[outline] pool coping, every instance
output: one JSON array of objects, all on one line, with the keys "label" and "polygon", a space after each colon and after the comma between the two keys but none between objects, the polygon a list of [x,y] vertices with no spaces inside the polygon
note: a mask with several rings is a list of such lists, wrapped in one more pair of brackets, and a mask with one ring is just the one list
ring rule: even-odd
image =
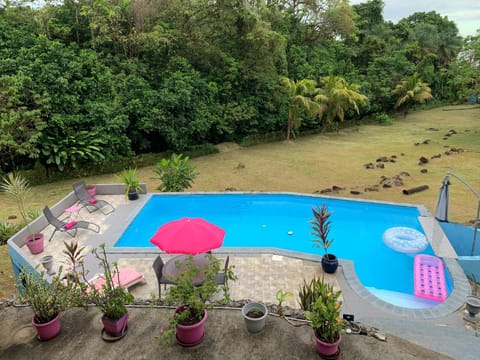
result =
[{"label": "pool coping", "polygon": [[[464,304],[466,296],[470,294],[471,288],[467,278],[457,260],[457,256],[438,223],[425,206],[416,204],[400,203],[372,200],[356,199],[349,198],[290,192],[184,192],[182,193],[151,193],[142,196],[140,201],[136,201],[133,208],[125,215],[124,226],[118,226],[115,231],[108,234],[107,245],[107,253],[118,254],[158,254],[158,248],[149,248],[127,247],[117,248],[113,246],[148,200],[153,196],[160,196],[167,195],[172,196],[199,195],[252,194],[271,194],[296,195],[317,198],[330,198],[350,201],[367,202],[400,206],[414,207],[418,209],[420,215],[418,219],[436,256],[441,257],[452,278],[453,288],[449,297],[443,302],[433,307],[425,309],[414,309],[397,306],[387,302],[372,294],[360,281],[356,273],[353,260],[339,259],[340,265],[343,271],[343,275],[350,288],[365,301],[381,310],[394,315],[416,319],[430,319],[447,316],[460,309]],[[321,256],[276,248],[257,247],[253,248],[223,247],[212,252],[216,254],[248,255],[263,254],[272,254],[321,263]]]}]

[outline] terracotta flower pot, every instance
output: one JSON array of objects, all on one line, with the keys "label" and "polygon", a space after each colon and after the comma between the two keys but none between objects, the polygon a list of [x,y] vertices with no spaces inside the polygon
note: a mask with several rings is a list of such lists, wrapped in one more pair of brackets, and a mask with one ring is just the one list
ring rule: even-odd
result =
[{"label": "terracotta flower pot", "polygon": [[[205,332],[205,323],[207,319],[208,315],[207,311],[205,310],[203,318],[199,322],[192,325],[185,325],[177,324],[176,329],[176,337],[177,341],[180,345],[189,347],[190,346],[194,346],[202,342]],[[182,308],[177,308],[175,312],[180,312]]]},{"label": "terracotta flower pot", "polygon": [[52,339],[59,334],[61,329],[60,314],[58,314],[54,319],[49,322],[45,323],[37,323],[34,315],[32,321],[32,325],[36,328],[37,332],[37,336],[39,340],[43,340],[44,341]]}]

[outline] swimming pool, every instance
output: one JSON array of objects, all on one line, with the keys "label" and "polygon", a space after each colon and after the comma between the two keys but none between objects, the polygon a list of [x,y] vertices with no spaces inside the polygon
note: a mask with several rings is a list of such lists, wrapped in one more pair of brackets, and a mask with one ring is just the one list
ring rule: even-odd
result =
[{"label": "swimming pool", "polygon": [[[356,272],[362,284],[390,303],[393,292],[408,295],[413,295],[413,256],[392,250],[383,243],[382,234],[391,227],[403,226],[413,228],[424,233],[418,219],[421,215],[417,206],[291,194],[268,194],[230,193],[228,194],[197,194],[153,195],[131,223],[121,237],[116,243],[114,247],[137,247],[144,248],[155,247],[149,241],[159,226],[173,220],[184,217],[201,217],[225,229],[226,234],[222,248],[232,248],[243,247],[276,248],[321,256],[324,250],[313,247],[312,242],[311,227],[312,207],[326,204],[333,215],[329,218],[332,223],[330,237],[335,240],[329,250],[340,258],[354,261]],[[430,244],[422,253],[433,254]],[[451,283],[447,281],[449,294],[451,290]],[[417,307],[414,304],[407,307]]]}]

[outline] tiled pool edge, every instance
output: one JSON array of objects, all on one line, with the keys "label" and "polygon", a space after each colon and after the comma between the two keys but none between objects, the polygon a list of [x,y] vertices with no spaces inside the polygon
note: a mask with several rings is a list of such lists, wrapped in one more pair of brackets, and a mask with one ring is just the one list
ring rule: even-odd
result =
[{"label": "tiled pool edge", "polygon": [[347,260],[340,260],[344,276],[347,283],[355,293],[368,303],[384,311],[398,316],[416,319],[430,319],[447,316],[460,309],[464,304],[466,296],[470,294],[471,288],[467,278],[462,269],[456,260],[451,258],[443,258],[445,264],[453,280],[453,290],[449,297],[443,302],[431,308],[425,309],[411,309],[398,306],[386,302],[375,296],[364,287],[360,281],[355,271],[353,261]]},{"label": "tiled pool edge", "polygon": [[[340,266],[342,267],[344,278],[349,287],[360,297],[365,301],[378,309],[394,315],[415,319],[432,319],[447,316],[458,310],[464,305],[466,296],[470,295],[471,289],[469,282],[462,269],[456,260],[451,258],[444,258],[445,264],[452,278],[453,284],[453,290],[449,297],[442,303],[431,308],[425,309],[411,309],[398,306],[392,304],[384,301],[374,295],[363,286],[356,273],[354,267],[354,262],[350,260],[339,259]],[[213,254],[226,255],[224,254],[237,255],[253,255],[268,254],[300,259],[320,263],[321,257],[318,255],[314,255],[274,248],[221,248],[213,251]],[[130,254],[135,253],[135,248],[120,249],[110,248],[108,252],[119,254]],[[158,249],[153,249],[145,253],[154,253],[158,254]],[[342,276],[341,272],[337,272],[336,276]]]}]

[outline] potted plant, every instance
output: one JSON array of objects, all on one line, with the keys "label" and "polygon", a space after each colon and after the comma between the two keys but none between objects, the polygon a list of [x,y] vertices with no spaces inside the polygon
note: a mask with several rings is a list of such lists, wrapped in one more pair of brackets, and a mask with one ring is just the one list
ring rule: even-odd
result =
[{"label": "potted plant", "polygon": [[30,222],[32,218],[29,213],[28,209],[26,209],[25,203],[31,190],[30,186],[27,180],[17,173],[9,173],[3,180],[0,186],[0,190],[7,194],[16,201],[20,214],[28,230],[29,234],[24,240],[24,242],[27,246],[32,254],[38,254],[43,252],[44,244],[44,235],[40,233],[33,233],[30,227]]},{"label": "potted plant", "polygon": [[341,290],[335,291],[334,286],[324,281],[324,279],[313,278],[309,285],[304,281],[299,293],[301,309],[305,311],[305,317],[310,321],[310,325],[313,329],[317,350],[322,357],[332,357],[339,353],[339,345],[342,339],[343,321],[340,317],[341,305],[339,298],[341,294]]},{"label": "potted plant", "polygon": [[333,239],[329,239],[329,235],[331,222],[328,218],[332,215],[327,209],[327,207],[324,203],[321,208],[312,208],[312,210],[314,217],[311,221],[311,227],[313,231],[311,234],[316,237],[313,240],[314,246],[320,248],[324,249],[325,254],[322,257],[321,263],[323,271],[327,273],[335,273],[338,267],[338,259],[334,254],[328,253],[328,249],[331,245],[333,243]]},{"label": "potted plant", "polygon": [[467,296],[465,300],[467,314],[464,316],[464,320],[474,323],[478,322],[477,321],[476,316],[480,311],[480,299],[477,295],[477,283],[474,275],[473,274],[468,278],[471,282],[472,288],[472,294]]},{"label": "potted plant", "polygon": [[135,168],[129,168],[124,170],[120,173],[115,176],[125,184],[125,196],[130,200],[138,200],[138,193],[143,191],[142,189],[136,175],[137,169]]},{"label": "potted plant", "polygon": [[21,301],[30,304],[34,313],[32,320],[32,325],[36,328],[39,340],[49,340],[57,336],[61,330],[60,313],[68,307],[75,304],[78,295],[75,291],[79,290],[71,284],[65,283],[61,280],[61,269],[60,267],[59,274],[53,277],[50,283],[46,280],[43,271],[39,274],[35,271],[22,270],[19,276],[19,289]]},{"label": "potted plant", "polygon": [[65,269],[66,273],[65,277],[74,282],[80,283],[80,278],[85,278],[86,273],[83,266],[84,262],[85,252],[85,247],[79,246],[77,240],[73,240],[70,242],[64,242],[64,246],[65,248],[62,252],[64,256],[64,260],[62,262],[66,265]]},{"label": "potted plant", "polygon": [[[205,325],[208,315],[207,308],[214,305],[209,299],[217,290],[216,276],[220,271],[220,264],[219,260],[208,254],[209,260],[208,265],[201,270],[204,274],[202,284],[194,283],[194,279],[198,279],[200,272],[199,266],[195,265],[193,256],[188,256],[186,260],[181,264],[182,270],[179,275],[174,279],[177,284],[171,287],[166,297],[166,303],[177,306],[168,328],[162,334],[162,338],[166,339],[176,334],[177,343],[184,346],[193,346],[199,344],[203,339],[205,332]],[[219,303],[223,303],[226,296],[224,291],[222,299],[218,300]],[[227,272],[231,275],[231,269]]]},{"label": "potted plant", "polygon": [[126,304],[133,302],[134,296],[121,286],[116,286],[114,280],[117,276],[116,283],[120,284],[119,271],[117,263],[110,264],[107,258],[105,248],[105,244],[100,244],[101,253],[99,254],[96,248],[91,251],[100,262],[99,264],[103,271],[102,277],[106,280],[99,289],[91,282],[85,279],[85,271],[82,262],[82,274],[87,286],[82,286],[86,298],[89,302],[94,304],[102,311],[103,315],[101,319],[103,324],[102,337],[106,340],[116,340],[121,338],[125,335],[127,330],[128,314]]},{"label": "potted plant", "polygon": [[253,333],[257,333],[263,330],[265,326],[266,320],[268,314],[268,310],[265,304],[258,302],[253,302],[247,303],[242,307],[242,314],[244,318],[247,329],[248,332]]}]

